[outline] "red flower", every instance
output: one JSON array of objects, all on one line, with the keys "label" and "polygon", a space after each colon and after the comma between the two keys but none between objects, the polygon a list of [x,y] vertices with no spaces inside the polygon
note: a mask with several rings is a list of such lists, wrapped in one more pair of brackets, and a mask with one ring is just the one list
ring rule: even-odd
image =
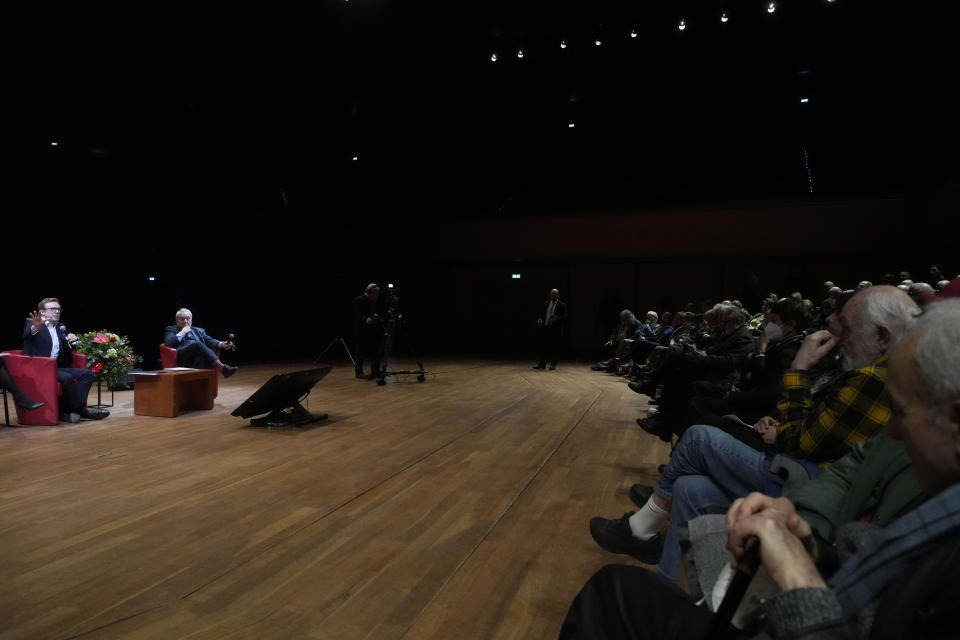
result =
[{"label": "red flower", "polygon": [[110,341],[110,340],[106,334],[102,333],[98,333],[94,339],[93,340],[94,343],[105,343]]},{"label": "red flower", "polygon": [[103,367],[103,362],[101,361],[102,362],[98,362],[91,367],[91,370],[95,373],[99,372]]},{"label": "red flower", "polygon": [[110,337],[109,340],[111,342],[115,342],[117,340],[116,337]]}]

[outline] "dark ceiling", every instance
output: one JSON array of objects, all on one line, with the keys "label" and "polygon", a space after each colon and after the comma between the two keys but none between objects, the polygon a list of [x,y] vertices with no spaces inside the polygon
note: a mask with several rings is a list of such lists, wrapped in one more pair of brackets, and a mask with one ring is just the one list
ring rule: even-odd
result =
[{"label": "dark ceiling", "polygon": [[286,210],[335,214],[502,215],[591,210],[639,210],[718,200],[893,197],[939,186],[956,177],[956,112],[946,78],[955,78],[950,20],[932,19],[918,44],[912,36],[917,3],[813,0],[779,2],[771,15],[766,2],[565,0],[511,1],[320,0],[312,2],[250,4],[193,2],[49,5],[31,2],[1,10],[10,70],[4,191],[24,204],[119,214],[132,211],[221,219],[236,211]]}]

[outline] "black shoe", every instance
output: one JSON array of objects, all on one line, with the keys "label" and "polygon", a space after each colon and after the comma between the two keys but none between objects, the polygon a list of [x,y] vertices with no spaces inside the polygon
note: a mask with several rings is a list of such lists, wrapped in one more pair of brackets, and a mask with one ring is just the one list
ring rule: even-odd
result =
[{"label": "black shoe", "polygon": [[647,382],[632,382],[628,384],[629,388],[637,393],[653,397],[656,391],[656,387]]},{"label": "black shoe", "polygon": [[235,374],[239,367],[225,364],[221,367],[221,372],[224,378],[228,378]]},{"label": "black shoe", "polygon": [[629,523],[629,517],[635,512],[629,512],[619,519],[614,520],[597,517],[591,519],[589,527],[591,535],[596,543],[604,549],[613,553],[629,555],[646,564],[654,565],[658,564],[662,551],[662,541],[658,532],[650,539],[643,542],[632,535]]},{"label": "black shoe", "polygon": [[639,484],[634,484],[629,491],[629,496],[632,502],[639,507],[644,507],[653,494],[653,487],[651,486]]},{"label": "black shoe", "polygon": [[78,413],[74,412],[69,412],[60,414],[60,422],[67,422],[73,424],[80,423],[81,417]]},{"label": "black shoe", "polygon": [[26,397],[24,397],[18,401],[15,400],[15,405],[20,408],[29,411],[35,410],[45,405],[43,402],[38,402]]},{"label": "black shoe", "polygon": [[532,366],[533,369],[538,370],[542,370],[546,368],[545,365],[545,364],[540,363],[542,364],[539,364]]},{"label": "black shoe", "polygon": [[591,365],[591,370],[596,371],[607,371],[609,367],[607,363],[598,363],[592,366]]},{"label": "black shoe", "polygon": [[550,370],[556,370],[556,363],[551,363],[549,367]]},{"label": "black shoe", "polygon": [[662,420],[658,420],[656,416],[655,417],[639,418],[636,421],[638,425],[646,432],[659,437],[662,441],[669,442],[672,440],[672,434],[668,429],[664,428]]},{"label": "black shoe", "polygon": [[357,366],[356,368],[355,366],[355,378],[362,379],[366,377],[361,366]]},{"label": "black shoe", "polygon": [[94,409],[84,408],[78,412],[80,417],[89,420],[100,420],[110,416],[109,411],[102,409],[92,408]]}]

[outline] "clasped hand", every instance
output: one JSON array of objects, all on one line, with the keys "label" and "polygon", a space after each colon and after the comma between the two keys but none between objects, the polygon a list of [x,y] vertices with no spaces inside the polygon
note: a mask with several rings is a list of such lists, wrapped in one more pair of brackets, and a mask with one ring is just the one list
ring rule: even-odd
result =
[{"label": "clasped hand", "polygon": [[809,524],[797,514],[793,504],[786,498],[772,498],[760,493],[752,493],[745,498],[740,498],[733,503],[726,516],[727,547],[731,555],[731,565],[735,570],[744,557],[747,539],[754,536],[759,540],[761,562],[770,576],[783,591],[805,587],[827,587],[817,570],[805,544],[810,541],[813,534]]}]

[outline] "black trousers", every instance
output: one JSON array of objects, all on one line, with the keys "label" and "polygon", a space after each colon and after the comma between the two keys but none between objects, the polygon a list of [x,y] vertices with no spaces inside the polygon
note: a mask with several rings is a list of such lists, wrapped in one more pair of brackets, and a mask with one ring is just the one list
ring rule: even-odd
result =
[{"label": "black trousers", "polygon": [[539,365],[545,365],[547,361],[554,365],[557,363],[557,356],[561,335],[557,326],[542,326],[540,329],[540,358]]},{"label": "black trousers", "polygon": [[19,404],[27,401],[27,398],[16,385],[5,365],[2,358],[0,358],[0,388],[6,389],[10,392],[14,399],[15,403]]},{"label": "black trousers", "polygon": [[594,574],[577,595],[564,620],[559,636],[563,640],[701,640],[707,637],[714,615],[704,606],[696,606],[688,595],[673,583],[645,569],[624,565],[607,565]]},{"label": "black trousers", "polygon": [[95,379],[94,373],[88,369],[74,368],[57,368],[57,380],[61,384],[63,394],[60,401],[61,409],[65,411],[77,412],[86,406],[89,391]]},{"label": "black trousers", "polygon": [[371,361],[375,372],[379,370],[380,362],[382,355],[384,335],[383,327],[379,324],[367,325],[365,324],[355,329],[354,333],[356,352],[356,366],[362,370],[364,361]]},{"label": "black trousers", "polygon": [[200,342],[193,342],[177,350],[177,358],[178,366],[205,369],[210,369],[214,368],[214,362],[219,358],[209,347]]}]

